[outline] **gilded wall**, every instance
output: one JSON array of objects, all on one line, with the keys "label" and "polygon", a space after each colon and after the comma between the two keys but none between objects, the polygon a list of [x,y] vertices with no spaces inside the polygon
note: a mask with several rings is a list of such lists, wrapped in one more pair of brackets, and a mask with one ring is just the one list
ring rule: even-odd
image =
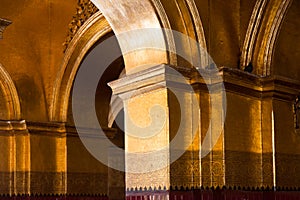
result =
[{"label": "gilded wall", "polygon": [[[5,28],[0,44],[0,190],[1,194],[53,193],[58,194],[75,193],[105,194],[117,199],[124,196],[124,189],[172,188],[212,187],[300,187],[300,172],[300,136],[295,124],[295,101],[300,92],[299,43],[299,30],[300,4],[298,0],[232,0],[228,1],[216,0],[142,0],[138,1],[128,0],[84,0],[16,1],[2,0],[0,4],[0,18],[9,19],[13,23]],[[113,143],[130,152],[152,151],[170,143],[175,136],[181,122],[180,117],[185,119],[181,144],[191,143],[186,152],[173,163],[162,169],[142,174],[119,172],[98,161],[83,145],[74,126],[72,104],[73,86],[77,72],[90,54],[110,37],[127,32],[126,37],[117,37],[112,46],[119,52],[148,44],[161,44],[174,52],[156,51],[149,49],[124,54],[111,64],[99,81],[95,96],[98,121]],[[112,93],[124,95],[125,133],[129,133],[129,117],[143,128],[152,123],[147,113],[152,105],[161,105],[166,112],[166,122],[158,135],[148,140],[132,138],[126,135],[115,126],[109,128],[110,102]],[[214,79],[208,84],[191,69],[197,65],[197,56],[201,57],[203,71],[210,66],[188,40],[174,40],[172,33],[147,31],[136,34],[132,30],[143,30],[147,28],[165,28],[178,31],[197,41],[209,54],[215,63],[215,70],[207,74],[221,77],[226,93],[226,118],[221,107],[211,108],[212,98],[207,89],[219,84]],[[158,160],[169,163],[172,152],[165,153],[147,160],[132,160],[122,157],[126,166],[133,169],[150,167]],[[207,133],[222,131],[211,152],[201,158],[201,145]],[[183,89],[183,83],[168,71],[168,67],[179,71],[194,89],[198,102],[196,108],[191,94]],[[224,120],[224,125],[209,126],[210,120]],[[184,105],[183,111],[178,102],[180,97]],[[180,95],[175,97],[172,90],[180,91]],[[175,55],[181,50],[184,56]],[[219,94],[212,94],[220,100]],[[171,90],[169,83],[175,84]]]}]

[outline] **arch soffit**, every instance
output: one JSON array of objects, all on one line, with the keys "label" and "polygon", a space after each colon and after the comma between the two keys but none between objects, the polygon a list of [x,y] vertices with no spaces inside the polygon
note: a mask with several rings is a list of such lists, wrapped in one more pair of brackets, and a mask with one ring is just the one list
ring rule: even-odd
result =
[{"label": "arch soffit", "polygon": [[[175,30],[187,35],[192,38],[197,40],[202,48],[206,50],[206,45],[204,33],[199,13],[194,0],[141,0],[137,1],[127,0],[92,0],[93,3],[101,10],[111,26],[118,39],[122,52],[126,52],[128,45],[137,45],[131,41],[137,41],[137,36],[129,31],[135,30],[160,29]],[[172,32],[162,32],[159,35],[158,32],[144,31],[142,35],[138,35],[139,42],[141,46],[146,43],[158,44],[154,46],[161,46],[163,43],[165,51],[140,51],[124,55],[124,59],[126,71],[128,73],[135,72],[134,67],[138,66],[158,64],[164,63],[174,65],[178,65],[178,59],[176,55],[168,52],[167,48],[172,52],[176,52],[176,48],[184,47],[187,49],[187,53],[193,61],[193,57],[199,55],[199,49],[196,49],[189,44],[189,41],[176,41],[176,45]],[[207,58],[200,52],[201,62],[204,62]],[[128,33],[126,37],[118,38],[118,36],[126,32]],[[129,47],[129,49],[137,49],[134,47]]]}]

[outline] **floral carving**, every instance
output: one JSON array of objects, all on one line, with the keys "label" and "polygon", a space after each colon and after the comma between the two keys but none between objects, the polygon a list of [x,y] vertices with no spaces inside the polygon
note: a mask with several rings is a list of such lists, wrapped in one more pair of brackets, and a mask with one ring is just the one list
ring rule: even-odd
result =
[{"label": "floral carving", "polygon": [[67,38],[63,45],[64,45],[64,51],[66,50],[69,44],[77,32],[79,28],[83,25],[85,21],[98,11],[98,8],[89,0],[78,0],[78,2],[76,14],[77,15],[73,16],[72,20],[69,25],[69,29]]}]

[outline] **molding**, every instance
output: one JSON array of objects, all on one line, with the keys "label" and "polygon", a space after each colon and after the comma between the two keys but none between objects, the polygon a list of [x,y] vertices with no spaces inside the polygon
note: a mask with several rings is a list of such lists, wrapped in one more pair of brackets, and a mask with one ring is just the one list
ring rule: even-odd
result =
[{"label": "molding", "polygon": [[7,108],[7,113],[8,111],[6,118],[10,120],[20,120],[21,118],[21,109],[20,102],[17,90],[13,81],[9,74],[4,67],[3,67],[0,62],[0,89],[2,90],[5,101]]},{"label": "molding", "polygon": [[47,135],[56,136],[60,136],[64,137],[66,132],[65,123],[47,122],[26,122],[28,129],[28,130],[30,134]]},{"label": "molding", "polygon": [[79,129],[83,134],[80,135],[80,137],[85,137],[90,138],[88,137],[95,138],[99,138],[99,139],[103,138],[102,136],[98,136],[98,134],[101,130],[102,131],[105,133],[106,137],[110,139],[114,139],[115,138],[117,133],[117,129],[113,128],[108,128],[108,127],[100,129],[92,128],[80,127],[70,126],[66,126],[66,131],[67,137],[79,137],[77,130]]},{"label": "molding", "polygon": [[[271,75],[271,68],[272,60],[275,48],[275,43],[277,39],[285,16],[293,0],[277,0],[275,4],[270,11],[270,16],[268,20],[267,18],[266,26],[261,28],[264,28],[261,34],[263,35],[263,43],[256,46],[260,49],[258,58],[257,63],[258,66],[263,68],[262,72],[258,72],[261,74],[267,76]],[[277,8],[276,6],[277,2],[279,4]],[[271,23],[271,26],[269,26],[269,23]]]},{"label": "molding", "polygon": [[[179,75],[177,70],[181,70],[181,68],[177,68],[167,65],[163,64],[161,65],[155,66],[133,74],[130,74],[120,79],[113,81],[107,84],[112,88],[114,95],[119,95],[123,99],[127,99],[134,96],[160,88],[175,88],[189,91],[190,89],[189,79],[188,79],[182,75]],[[185,69],[186,72],[189,69]]]},{"label": "molding", "polygon": [[[160,65],[141,71],[137,73],[128,75],[115,81],[110,82],[109,85],[113,90],[113,94],[118,95],[122,98],[125,99],[156,89],[169,87],[173,87],[183,89],[189,89],[184,85],[189,84],[193,85],[194,90],[204,90],[208,87],[219,89],[220,84],[224,83],[225,89],[227,91],[258,98],[276,98],[288,101],[294,101],[295,97],[300,94],[300,81],[280,76],[273,76],[265,77],[253,74],[237,69],[225,67],[221,67],[219,71],[215,70],[211,70],[199,69],[199,71],[195,70],[164,65]],[[178,70],[186,79],[184,80],[170,69]]]},{"label": "molding", "polygon": [[24,120],[15,121],[5,120],[7,121],[4,120],[0,121],[0,134],[4,135],[17,134],[36,134],[43,135],[48,134],[52,136],[56,136],[58,135],[62,136],[65,132],[65,127],[64,123],[60,123],[44,122],[45,123],[39,122],[28,122]]},{"label": "molding", "polygon": [[77,128],[74,126],[66,125],[65,123],[51,122],[28,122],[24,120],[16,121],[8,121],[0,120],[0,135],[7,136],[12,134],[41,135],[65,137],[79,137],[77,131],[78,129],[85,134],[80,136],[88,137],[92,137],[100,139],[104,137],[98,137],[99,131],[104,131],[107,138],[111,139],[115,139],[117,133],[117,129],[113,128],[104,127],[102,130],[94,128],[81,127]]},{"label": "molding", "polygon": [[[163,6],[160,0],[151,0],[153,7],[155,7],[156,10],[162,24],[163,28],[167,29],[168,30],[172,30],[170,22],[167,15],[166,11]],[[176,65],[177,63],[177,55],[172,52],[176,52],[176,47],[173,35],[169,32],[171,31],[167,31],[164,33],[166,38],[169,50],[168,55],[169,53],[169,62],[172,64]]]},{"label": "molding", "polygon": [[8,133],[13,132],[17,132],[21,131],[19,132],[27,131],[27,126],[25,120],[15,121],[5,121],[1,120],[0,123],[0,133]]},{"label": "molding", "polygon": [[[225,86],[225,90],[230,92],[234,92],[240,94],[248,96],[252,96],[258,98],[276,98],[289,101],[294,101],[295,96],[299,95],[300,91],[300,81],[291,79],[285,77],[279,76],[273,76],[265,77],[253,74],[237,69],[225,67],[221,67],[219,71],[212,72],[212,74],[219,74],[221,76]],[[205,88],[206,84],[202,77],[197,75],[193,77],[191,82],[195,87],[196,90]],[[212,84],[220,83],[218,78],[216,82],[214,78],[208,85]],[[206,74],[204,72],[200,74]],[[210,75],[208,76],[214,76]]]},{"label": "molding", "polygon": [[251,16],[247,31],[242,49],[240,67],[242,70],[252,61],[253,51],[259,30],[263,17],[263,15],[265,8],[267,4],[267,0],[257,0]]},{"label": "molding", "polygon": [[254,67],[254,73],[263,76],[271,76],[271,69],[273,54],[274,54],[275,44],[279,34],[281,26],[283,22],[288,9],[291,4],[292,0],[257,0],[256,4],[253,10],[249,25],[247,31],[244,43],[242,50],[241,58],[241,70],[250,63],[248,62],[252,62]]},{"label": "molding", "polygon": [[185,0],[187,4],[188,8],[192,18],[193,24],[195,30],[197,42],[200,44],[200,49],[198,49],[200,56],[200,66],[207,66],[208,64],[208,60],[209,60],[208,56],[206,52],[208,51],[207,48],[206,40],[204,30],[202,23],[202,22],[198,9],[196,5],[195,0]]}]

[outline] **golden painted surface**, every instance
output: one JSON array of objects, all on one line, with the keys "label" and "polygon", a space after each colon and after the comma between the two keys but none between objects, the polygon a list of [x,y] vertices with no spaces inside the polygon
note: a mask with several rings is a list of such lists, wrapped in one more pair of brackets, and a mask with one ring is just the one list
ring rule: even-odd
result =
[{"label": "golden painted surface", "polygon": [[16,178],[15,183],[15,193],[28,193],[30,192],[29,173],[31,164],[30,149],[30,137],[27,131],[23,133],[15,135],[16,153],[16,158],[15,156],[16,161],[15,178]]},{"label": "golden painted surface", "polygon": [[[88,19],[86,24],[82,25],[82,32],[73,38],[66,53],[62,44],[66,39],[69,29],[68,25],[76,11],[77,0],[67,1],[54,0],[45,2],[41,1],[16,1],[2,0],[0,9],[1,17],[10,19],[13,23],[5,29],[5,37],[0,42],[0,62],[7,73],[0,73],[1,84],[0,101],[0,120],[24,119],[32,122],[67,121],[69,97],[76,72],[85,55],[94,44],[113,30],[116,34],[139,28],[173,28],[198,40],[202,45],[206,44],[208,51],[219,67],[227,66],[219,70],[224,78],[227,95],[227,111],[225,128],[213,151],[203,158],[199,157],[200,144],[208,130],[214,132],[219,130],[218,124],[208,129],[210,118],[219,119],[221,115],[217,108],[214,115],[210,107],[210,98],[205,88],[198,93],[200,102],[200,126],[196,133],[196,137],[186,153],[169,167],[155,172],[143,174],[127,174],[127,187],[209,186],[261,186],[300,187],[299,136],[295,133],[292,105],[295,96],[299,94],[299,50],[295,45],[299,39],[299,1],[293,1],[289,10],[290,1],[271,0],[261,11],[252,12],[256,1],[188,1],[112,0],[94,1],[104,14],[107,20],[99,13]],[[48,127],[47,123],[37,126],[30,124],[21,131],[9,121],[1,121],[0,126],[0,193],[59,193],[76,192],[106,193],[114,182],[108,179],[112,176],[106,167],[94,159],[85,149],[78,138],[66,136],[62,127],[54,128]],[[140,126],[147,126],[152,122],[147,113],[152,104],[161,105],[167,112],[167,124],[156,137],[147,142],[126,136],[126,150],[135,152],[153,150],[169,143],[178,128],[179,119],[177,103],[168,90],[164,89],[152,92],[145,90],[143,94],[126,100],[130,117]],[[124,55],[126,70],[131,74],[142,69],[135,69],[140,65],[169,63],[187,68],[191,66],[164,51],[143,50],[136,53]],[[127,49],[138,43],[155,43],[167,46],[174,50],[178,47],[182,47],[188,56],[195,56],[195,49],[191,49],[182,41],[175,45],[172,35],[145,33],[138,35],[130,35],[124,40],[118,41],[122,50]],[[254,60],[254,73],[271,76],[263,77],[237,70],[241,52],[249,61]],[[187,125],[184,130],[187,134],[182,137],[183,144],[190,142],[195,126]],[[253,18],[258,19],[257,12],[264,18],[255,24],[250,22],[251,12]],[[158,157],[138,163],[137,167],[143,167],[145,163],[155,162]],[[190,95],[181,95],[182,99],[191,104]],[[146,86],[140,83],[129,86],[133,89]],[[187,106],[185,115],[189,117],[193,109]],[[242,45],[246,39],[246,46],[242,52]],[[191,124],[193,119],[187,118],[187,124]],[[164,155],[160,158],[167,160],[169,155]],[[258,35],[252,31],[260,31]],[[119,174],[120,181],[123,174]]]},{"label": "golden painted surface", "polygon": [[57,71],[53,95],[51,99],[51,105],[49,109],[50,121],[70,122],[71,117],[72,119],[72,113],[69,113],[71,116],[67,116],[71,106],[72,97],[70,99],[72,88],[76,73],[84,57],[90,49],[92,49],[94,44],[98,41],[104,40],[106,37],[111,36],[112,32],[111,28],[107,21],[101,13],[97,11],[97,13],[88,19],[85,24],[81,26],[79,31],[75,34],[66,51],[62,60],[61,69]]},{"label": "golden painted surface", "polygon": [[299,141],[300,143],[300,135],[296,134],[294,130],[293,116],[292,109],[293,111],[292,102],[287,102],[277,99],[273,101],[274,121],[279,121],[282,123],[277,123],[274,128],[275,140],[275,148],[276,154],[275,158],[276,164],[276,182],[278,186],[283,187],[296,187],[299,185],[300,175],[299,169],[300,164],[299,160],[300,152]]},{"label": "golden painted surface", "polygon": [[265,15],[261,23],[261,29],[257,37],[257,43],[255,46],[253,58],[254,63],[256,66],[255,73],[260,75],[267,76],[271,75],[271,67],[273,57],[273,53],[275,50],[275,43],[283,21],[292,1],[292,0],[283,1],[277,0],[271,0],[268,4],[266,11],[265,10]]},{"label": "golden painted surface", "polygon": [[[263,179],[263,184],[261,184],[265,187],[269,186],[274,185],[274,171],[273,173],[275,163],[273,163],[273,142],[272,138],[273,136],[272,132],[273,130],[272,123],[262,123],[262,129],[261,133],[262,141],[262,165],[263,175],[262,173]],[[263,100],[262,100],[261,104],[262,108],[261,114],[262,120],[262,122],[271,122],[272,120],[272,112],[273,108],[272,104],[272,100],[271,98],[267,98]]]},{"label": "golden painted surface", "polygon": [[261,153],[261,134],[260,136],[261,128],[261,106],[259,101],[249,97],[244,97],[234,94],[227,92],[227,112],[225,124],[225,136],[226,150],[239,151],[245,151],[257,153]]},{"label": "golden painted surface", "polygon": [[16,120],[20,120],[21,116],[20,100],[14,83],[11,77],[4,67],[3,67],[0,62],[0,87],[1,85],[0,100],[1,103],[0,108],[0,119],[4,120],[8,120],[12,119]]},{"label": "golden painted surface", "polygon": [[[154,127],[152,120],[157,120],[156,118],[152,119],[150,114],[152,107],[157,106],[161,109],[163,109],[163,111],[166,115],[168,113],[167,106],[167,89],[157,89],[159,90],[152,91],[146,94],[142,94],[131,98],[125,102],[125,132],[129,131],[125,137],[125,148],[128,152],[137,153],[151,152],[164,147],[168,144],[169,127],[168,123],[168,119],[163,118],[160,120],[165,120],[162,127]],[[139,137],[138,133],[134,127],[127,127],[130,126],[135,126],[138,128],[151,128],[154,130],[149,130],[146,132],[150,133],[144,137]],[[158,117],[165,117],[163,116],[155,116]],[[130,130],[134,131],[131,134]],[[127,122],[128,119],[131,123]]]},{"label": "golden painted surface", "polygon": [[63,45],[65,46],[65,50],[66,50],[74,37],[79,30],[82,25],[94,14],[98,11],[99,11],[97,7],[89,0],[79,0],[78,3],[76,10],[77,10],[76,14],[71,21],[69,25],[69,32],[65,42]]},{"label": "golden painted surface", "polygon": [[6,27],[9,26],[12,22],[11,21],[6,19],[0,18],[0,39],[3,39],[3,33]]},{"label": "golden painted surface", "polygon": [[[160,109],[165,109],[163,110],[166,114],[168,113],[167,102],[167,89],[160,89],[135,96],[125,101],[125,148],[128,153],[145,153],[154,152],[165,147],[169,142],[169,124],[167,118],[160,120],[165,120],[165,121],[162,127],[156,130],[152,121],[152,117],[156,117],[150,115],[150,110],[153,106],[158,105]],[[170,180],[168,167],[167,166],[162,169],[157,169],[157,171],[152,172],[153,168],[146,169],[147,172],[141,174],[129,173],[126,174],[126,188],[155,187],[164,186],[169,187],[169,182]],[[144,165],[142,160],[131,160],[125,159],[125,167],[131,171],[129,172],[140,172],[146,167],[151,167],[151,165]],[[148,156],[145,162],[154,163],[153,166],[157,166],[155,162],[164,162],[168,163],[169,157],[166,153],[162,152],[162,155],[156,155],[159,157]],[[148,135],[144,137],[139,137],[138,132],[132,127],[127,126],[135,126],[143,129],[152,128],[152,130],[147,130]],[[127,120],[131,120],[130,124]],[[155,116],[158,117],[165,117],[163,116]]]},{"label": "golden painted surface", "polygon": [[30,173],[30,191],[33,193],[38,193],[38,191],[46,191],[49,193],[64,193],[66,189],[65,185],[66,173],[66,152],[61,148],[65,148],[66,143],[66,139],[59,136],[43,135],[35,134],[30,136],[31,164]]},{"label": "golden painted surface", "polygon": [[0,158],[2,162],[0,162],[0,172],[1,180],[3,180],[4,181],[0,181],[1,187],[0,186],[1,193],[10,194],[14,192],[14,178],[13,174],[15,170],[15,147],[14,138],[12,135],[8,135],[4,136],[1,135],[0,138],[1,146],[0,144],[1,155],[0,153]]},{"label": "golden painted surface", "polygon": [[[136,30],[140,29],[144,30],[148,28],[156,28],[156,30],[161,27],[160,21],[154,8],[152,3],[148,0],[140,1],[124,0],[121,4],[117,0],[109,1],[105,1],[93,0],[92,2],[101,10],[106,18],[110,24],[116,35],[126,32],[129,34],[119,40],[120,47],[123,52],[128,52],[124,56],[124,60],[127,72],[128,73],[134,73],[136,67],[150,64],[152,65],[164,63],[168,63],[168,53],[165,51],[159,51],[152,49],[146,50],[141,48],[139,51],[129,52],[125,51],[133,47],[142,47],[141,45],[153,44],[157,44],[165,49],[166,49],[165,40],[164,35],[162,31],[158,32],[147,31],[140,35],[140,37],[136,37],[136,33],[129,32],[132,30]],[[130,42],[135,41],[137,42]]]},{"label": "golden painted surface", "polygon": [[[226,181],[226,185],[234,186],[235,185],[246,186],[244,187],[251,186],[260,187],[262,183],[262,162],[261,158],[262,154],[261,125],[261,105],[260,101],[249,97],[245,97],[230,93],[227,92],[227,113],[224,132],[225,138],[225,152],[226,174],[225,173]],[[271,121],[264,123],[271,123]]]},{"label": "golden painted surface", "polygon": [[8,0],[3,0],[0,8],[1,18],[8,18],[13,22],[5,31],[5,39],[0,41],[0,57],[1,63],[6,69],[12,78],[16,86],[21,103],[22,111],[21,118],[32,121],[47,121],[49,108],[53,89],[53,84],[60,66],[63,55],[63,43],[66,37],[68,29],[68,25],[73,15],[76,11],[76,0],[68,1],[51,1],[44,2],[35,0],[33,1],[16,1],[12,2]]},{"label": "golden painted surface", "polygon": [[[274,51],[273,61],[272,66],[273,64],[273,74],[279,75],[292,78],[295,80],[300,80],[300,74],[298,66],[299,60],[300,59],[299,52],[299,48],[293,44],[299,43],[299,38],[300,32],[299,34],[298,28],[300,24],[299,20],[297,20],[300,13],[300,1],[293,0],[286,14],[285,20],[283,20],[281,29],[278,35],[277,43],[276,47]],[[288,66],[287,68],[281,66]]]},{"label": "golden painted surface", "polygon": [[194,164],[193,153],[195,152],[191,151],[186,151],[181,157],[171,164],[170,169],[170,182],[172,187],[175,188],[176,186],[180,188],[182,186],[185,188],[190,188],[194,186],[196,186],[194,180],[194,167],[193,162]]}]

